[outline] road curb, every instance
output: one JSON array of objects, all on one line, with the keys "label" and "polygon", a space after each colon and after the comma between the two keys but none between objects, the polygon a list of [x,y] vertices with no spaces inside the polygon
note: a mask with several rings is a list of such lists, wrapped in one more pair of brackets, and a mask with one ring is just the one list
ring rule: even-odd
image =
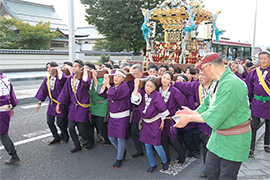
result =
[{"label": "road curb", "polygon": [[42,76],[38,77],[30,77],[16,78],[9,78],[11,82],[20,81],[32,80],[43,79],[44,79],[48,76]]}]

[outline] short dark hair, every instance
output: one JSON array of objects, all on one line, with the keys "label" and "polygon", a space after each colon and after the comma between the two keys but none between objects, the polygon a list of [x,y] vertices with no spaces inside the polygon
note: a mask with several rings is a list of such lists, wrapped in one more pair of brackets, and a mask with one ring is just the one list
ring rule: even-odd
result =
[{"label": "short dark hair", "polygon": [[152,68],[154,68],[158,73],[158,66],[154,64],[151,64],[148,68],[148,70]]},{"label": "short dark hair", "polygon": [[170,75],[172,81],[173,79],[173,73],[170,71],[165,71],[163,75],[168,74]]},{"label": "short dark hair", "polygon": [[156,88],[158,85],[158,83],[156,78],[154,77],[148,77],[145,82],[145,85],[147,81],[150,81],[155,84]]},{"label": "short dark hair", "polygon": [[195,75],[196,73],[195,68],[194,68],[190,66],[186,68],[186,72],[189,68],[190,74]]},{"label": "short dark hair", "polygon": [[159,69],[161,68],[165,68],[167,72],[169,69],[170,68],[166,65],[161,65],[160,64]]},{"label": "short dark hair", "polygon": [[175,73],[181,73],[182,71],[179,67],[175,66],[174,69],[175,69]]},{"label": "short dark hair", "polygon": [[112,69],[112,66],[110,64],[106,63],[103,64],[108,68]]},{"label": "short dark hair", "polygon": [[112,63],[112,65],[115,65],[115,62],[112,60],[107,61]]},{"label": "short dark hair", "polygon": [[50,65],[52,67],[58,67],[58,64],[54,61],[50,61],[52,62],[49,62],[46,64],[46,68],[47,70],[47,66]]},{"label": "short dark hair", "polygon": [[118,65],[114,64],[113,67],[113,69],[119,69],[120,67]]},{"label": "short dark hair", "polygon": [[72,62],[71,62],[65,61],[67,62],[63,62],[63,65],[66,65],[64,64],[71,66],[72,67],[73,66]]},{"label": "short dark hair", "polygon": [[96,68],[94,64],[89,62],[86,62],[85,65],[92,69],[96,70]]},{"label": "short dark hair", "polygon": [[84,66],[84,62],[82,60],[78,59],[77,58],[74,62],[74,63],[78,63],[80,67],[83,67]]}]

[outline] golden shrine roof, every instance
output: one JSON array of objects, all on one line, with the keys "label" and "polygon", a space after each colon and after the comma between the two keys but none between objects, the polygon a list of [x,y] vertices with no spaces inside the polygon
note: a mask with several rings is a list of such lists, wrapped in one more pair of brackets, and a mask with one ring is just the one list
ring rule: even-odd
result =
[{"label": "golden shrine roof", "polygon": [[[185,5],[180,3],[175,6],[174,6],[170,3],[168,3],[168,5],[164,7],[161,8],[158,4],[157,7],[157,8],[150,12],[150,19],[157,20],[159,20],[164,26],[169,28],[169,27],[176,26],[182,24],[183,20],[189,18],[189,13],[188,15],[187,9]],[[199,25],[203,21],[208,21],[212,20],[212,12],[204,10],[200,5],[196,3],[192,3],[191,6],[196,7],[198,8],[195,17],[195,19]],[[193,13],[195,9],[196,8],[192,8]]]}]

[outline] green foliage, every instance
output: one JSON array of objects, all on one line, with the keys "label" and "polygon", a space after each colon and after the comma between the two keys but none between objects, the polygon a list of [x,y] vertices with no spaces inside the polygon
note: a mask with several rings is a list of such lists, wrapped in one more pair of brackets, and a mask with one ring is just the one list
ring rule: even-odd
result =
[{"label": "green foliage", "polygon": [[[145,42],[142,35],[141,27],[143,23],[144,19],[143,14],[142,16],[141,8],[149,9],[153,9],[156,5],[161,3],[163,1],[157,0],[98,0],[81,0],[82,4],[86,5],[87,9],[86,10],[86,19],[88,23],[96,26],[98,31],[106,37],[106,41],[98,41],[96,44],[95,50],[119,51],[132,51],[136,54],[139,54],[142,49],[145,48]],[[157,27],[157,32],[162,32],[162,28],[159,23]]]},{"label": "green foliage", "polygon": [[15,19],[10,19],[2,18],[2,19],[0,22],[0,48],[7,49],[15,49],[19,48],[19,46],[16,42],[20,41],[21,39],[21,37],[17,31],[15,31],[16,27],[15,26],[17,22],[17,20]]},{"label": "green foliage", "polygon": [[54,39],[58,37],[58,33],[56,32],[52,32],[50,29],[50,24],[49,22],[45,23],[40,22],[34,26],[32,26],[28,23],[23,23],[23,21],[14,19],[7,19],[3,18],[0,22],[0,40],[1,38],[0,48],[4,48],[9,49],[13,48],[32,49],[38,50],[45,49],[49,49],[50,45],[52,39]]},{"label": "green foliage", "polygon": [[270,51],[270,47],[267,47],[266,49],[269,53]]},{"label": "green foliage", "polygon": [[101,64],[103,64],[109,61],[110,59],[110,55],[106,56],[105,54],[101,54],[101,56],[98,62]]}]

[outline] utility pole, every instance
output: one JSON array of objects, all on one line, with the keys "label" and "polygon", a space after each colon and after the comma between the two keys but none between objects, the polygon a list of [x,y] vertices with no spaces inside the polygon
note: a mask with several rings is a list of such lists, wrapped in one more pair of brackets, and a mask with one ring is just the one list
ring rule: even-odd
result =
[{"label": "utility pole", "polygon": [[74,30],[75,32],[74,23],[74,0],[70,0],[68,1],[69,3],[69,7],[68,5],[69,12],[68,10],[69,14],[69,61],[72,62],[75,60],[75,34]]},{"label": "utility pole", "polygon": [[256,0],[255,13],[254,28],[253,40],[252,51],[251,53],[252,57],[251,56],[252,60],[253,60],[255,53],[254,55],[255,45],[256,30],[256,26],[257,12],[257,6],[258,0]]}]

